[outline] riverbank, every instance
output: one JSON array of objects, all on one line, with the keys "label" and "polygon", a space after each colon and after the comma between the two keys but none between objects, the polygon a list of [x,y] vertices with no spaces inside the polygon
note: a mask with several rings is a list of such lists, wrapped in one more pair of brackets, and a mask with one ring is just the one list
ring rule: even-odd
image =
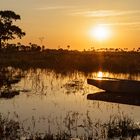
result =
[{"label": "riverbank", "polygon": [[78,70],[84,72],[90,72],[97,71],[101,70],[114,72],[135,73],[140,72],[140,63],[139,65],[140,59],[140,53],[138,52],[96,52],[88,51],[82,52],[78,51],[58,50],[44,50],[46,51],[22,52],[24,51],[10,52],[0,52],[0,66],[10,66],[24,68],[49,68],[62,71],[69,70],[69,71],[74,70]]}]

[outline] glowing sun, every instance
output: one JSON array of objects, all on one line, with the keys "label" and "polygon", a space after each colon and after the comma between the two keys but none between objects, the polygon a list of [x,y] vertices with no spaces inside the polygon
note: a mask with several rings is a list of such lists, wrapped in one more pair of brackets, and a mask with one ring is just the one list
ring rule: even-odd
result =
[{"label": "glowing sun", "polygon": [[101,41],[106,40],[111,36],[111,33],[110,28],[107,27],[102,25],[99,25],[97,26],[92,29],[91,29],[90,33],[92,37],[93,37],[97,40]]}]

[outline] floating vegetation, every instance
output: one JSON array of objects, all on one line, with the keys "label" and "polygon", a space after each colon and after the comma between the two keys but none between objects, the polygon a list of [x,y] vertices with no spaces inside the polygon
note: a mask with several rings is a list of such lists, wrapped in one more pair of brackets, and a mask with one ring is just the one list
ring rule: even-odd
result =
[{"label": "floating vegetation", "polygon": [[84,89],[84,82],[81,80],[82,81],[78,80],[74,80],[70,81],[64,85],[65,89],[66,87],[67,93],[75,93],[76,92]]},{"label": "floating vegetation", "polygon": [[15,96],[20,94],[20,92],[15,90],[16,91],[12,90],[14,91],[6,91],[0,92],[0,98],[10,99],[14,97],[15,97]]}]

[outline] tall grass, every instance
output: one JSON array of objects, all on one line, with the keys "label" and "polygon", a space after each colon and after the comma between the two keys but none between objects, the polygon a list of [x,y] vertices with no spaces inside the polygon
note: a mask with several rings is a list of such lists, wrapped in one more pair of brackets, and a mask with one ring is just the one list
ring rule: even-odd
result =
[{"label": "tall grass", "polygon": [[17,139],[28,140],[68,140],[74,138],[80,139],[83,140],[105,140],[117,138],[120,139],[135,139],[139,138],[140,133],[140,129],[138,125],[135,124],[133,120],[126,116],[110,116],[110,119],[106,122],[102,123],[99,119],[98,121],[93,121],[88,112],[87,113],[85,118],[82,118],[82,117],[79,113],[75,112],[68,112],[65,117],[61,122],[56,119],[55,118],[55,123],[57,126],[57,131],[54,133],[52,130],[51,118],[47,118],[48,124],[48,131],[47,129],[44,133],[38,132],[40,131],[35,131],[36,121],[34,117],[32,117],[32,128],[31,126],[27,129],[25,129],[23,124],[17,121],[9,119],[8,117],[6,118],[1,115],[0,116],[0,136],[1,140],[13,140]]},{"label": "tall grass", "polygon": [[140,64],[139,66],[140,58],[140,53],[138,52],[89,52],[71,51],[59,50],[55,50],[53,51],[32,52],[16,52],[8,53],[10,52],[4,53],[0,53],[0,65],[3,66],[10,66],[26,68],[50,68],[59,71],[77,70],[85,72],[91,72],[101,70],[115,72],[140,72]]}]

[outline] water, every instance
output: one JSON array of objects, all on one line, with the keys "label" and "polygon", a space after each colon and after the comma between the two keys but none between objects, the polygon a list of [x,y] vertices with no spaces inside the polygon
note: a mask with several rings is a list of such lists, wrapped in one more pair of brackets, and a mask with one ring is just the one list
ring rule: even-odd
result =
[{"label": "water", "polygon": [[[101,92],[102,90],[95,87],[87,84],[87,78],[92,78],[98,76],[98,72],[87,74],[82,73],[76,71],[72,73],[57,73],[51,70],[45,69],[38,69],[34,70],[32,69],[24,71],[20,69],[16,69],[10,68],[10,71],[12,71],[12,74],[22,73],[24,75],[18,83],[12,85],[12,89],[20,90],[20,94],[10,99],[0,98],[0,113],[5,116],[9,115],[9,118],[16,119],[22,123],[28,130],[29,126],[32,133],[37,132],[35,131],[42,132],[50,131],[54,133],[61,129],[68,129],[68,120],[73,118],[75,125],[79,126],[84,124],[88,117],[94,122],[100,121],[101,122],[105,122],[109,120],[110,116],[115,115],[125,115],[133,119],[136,123],[140,122],[140,107],[138,106],[107,102],[103,101],[87,100],[87,95],[93,93]],[[140,75],[118,74],[103,72],[103,76],[106,76],[118,78],[130,79],[140,80]],[[81,128],[77,133],[83,133]]]}]

